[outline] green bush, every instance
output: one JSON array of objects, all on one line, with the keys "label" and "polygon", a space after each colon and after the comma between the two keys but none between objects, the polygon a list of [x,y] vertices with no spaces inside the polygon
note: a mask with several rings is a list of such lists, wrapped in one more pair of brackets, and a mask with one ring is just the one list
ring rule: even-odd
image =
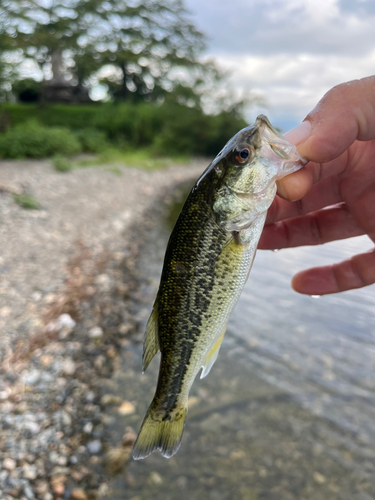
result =
[{"label": "green bush", "polygon": [[[216,116],[206,115],[200,108],[191,108],[179,104],[172,100],[166,100],[163,104],[147,103],[133,103],[129,102],[79,105],[45,105],[47,106],[13,104],[4,106],[11,129],[6,132],[7,138],[5,147],[0,137],[0,155],[9,157],[36,156],[49,156],[55,154],[68,155],[78,151],[100,153],[110,147],[124,148],[134,150],[138,148],[152,148],[154,153],[161,155],[197,155],[214,156],[234,134],[247,124],[236,111],[225,111]],[[69,134],[70,138],[65,135],[68,151],[55,146],[52,152],[48,147],[47,131],[52,135],[57,125],[67,128],[58,128],[60,137],[63,129],[65,134]],[[29,147],[26,153],[23,146],[20,142],[22,127],[33,128],[33,138],[38,131],[44,140],[38,142],[38,146]],[[32,115],[41,125],[31,127],[28,121]],[[67,129],[75,133],[74,139]],[[48,127],[41,132],[42,126]]]},{"label": "green bush", "polygon": [[67,172],[71,170],[72,170],[72,166],[70,162],[65,158],[59,155],[56,155],[53,159],[53,166],[56,171],[63,172]]},{"label": "green bush", "polygon": [[91,125],[94,120],[95,116],[101,112],[101,105],[89,104],[53,104],[41,106],[37,104],[6,104],[4,107],[11,117],[11,125],[14,126],[29,121],[31,117],[44,125],[51,127],[65,127],[74,130],[83,129]]},{"label": "green bush", "polygon": [[0,138],[0,156],[6,158],[25,158],[23,157],[38,158],[49,157],[56,154],[71,155],[78,153],[81,149],[80,143],[73,133],[64,128],[50,127],[46,127],[33,120],[7,130]]},{"label": "green bush", "polygon": [[223,112],[216,116],[205,115],[201,110],[194,108],[190,108],[174,103],[166,103],[160,110],[162,120],[164,125],[154,139],[154,147],[157,153],[162,154],[188,154],[208,156],[216,155],[231,137],[242,128],[246,126],[244,119],[231,112]]},{"label": "green bush", "polygon": [[94,128],[86,128],[76,132],[75,134],[79,141],[81,145],[81,149],[83,152],[94,153],[99,153],[110,147],[110,143],[108,141],[104,132]]},{"label": "green bush", "polygon": [[28,209],[40,209],[41,207],[39,203],[34,197],[33,195],[29,194],[13,194],[13,199],[15,203],[16,203],[23,208]]}]

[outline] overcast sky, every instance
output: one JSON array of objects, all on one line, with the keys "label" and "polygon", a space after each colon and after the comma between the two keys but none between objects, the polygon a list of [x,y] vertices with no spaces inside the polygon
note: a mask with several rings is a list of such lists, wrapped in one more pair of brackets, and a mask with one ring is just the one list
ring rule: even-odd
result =
[{"label": "overcast sky", "polygon": [[[268,105],[260,111],[265,112],[274,124],[286,130],[299,123],[325,92],[338,83],[375,74],[375,0],[185,0],[185,4],[192,14],[195,25],[209,37],[208,55],[213,56],[222,67],[231,70],[233,87],[247,95],[251,91],[263,97]],[[248,111],[248,118],[252,120],[259,109]]]}]

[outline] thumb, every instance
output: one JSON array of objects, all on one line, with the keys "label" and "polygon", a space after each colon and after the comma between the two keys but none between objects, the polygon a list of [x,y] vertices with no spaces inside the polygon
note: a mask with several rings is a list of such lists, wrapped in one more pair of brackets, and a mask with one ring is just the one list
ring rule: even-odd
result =
[{"label": "thumb", "polygon": [[[375,139],[375,75],[363,79],[341,84],[328,91],[315,108],[310,112],[302,123],[285,134],[286,138],[298,147],[299,153],[310,161],[317,163],[325,163],[339,157],[343,153],[357,140],[362,141]],[[302,198],[310,189],[314,181],[314,170],[308,166],[303,169],[278,181],[278,194],[284,198],[292,201]]]},{"label": "thumb", "polygon": [[[375,76],[362,79],[341,84],[328,91],[315,108],[308,114],[303,123],[299,127],[305,129],[298,133],[298,127],[288,133],[288,140],[293,142],[293,137],[299,141],[298,148],[300,154],[315,162],[327,162],[338,157],[356,140],[365,141],[375,139]],[[306,124],[306,120],[310,125]]]}]

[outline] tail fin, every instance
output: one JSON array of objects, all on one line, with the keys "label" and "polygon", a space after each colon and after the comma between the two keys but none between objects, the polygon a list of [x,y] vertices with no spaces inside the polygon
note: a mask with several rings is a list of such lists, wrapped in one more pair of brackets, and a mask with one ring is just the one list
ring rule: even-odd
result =
[{"label": "tail fin", "polygon": [[152,409],[152,403],[142,424],[142,426],[134,446],[132,455],[135,460],[146,458],[150,454],[158,449],[164,457],[169,458],[173,456],[179,449],[181,442],[187,410],[187,405],[181,407],[175,410],[170,414],[166,415]]}]

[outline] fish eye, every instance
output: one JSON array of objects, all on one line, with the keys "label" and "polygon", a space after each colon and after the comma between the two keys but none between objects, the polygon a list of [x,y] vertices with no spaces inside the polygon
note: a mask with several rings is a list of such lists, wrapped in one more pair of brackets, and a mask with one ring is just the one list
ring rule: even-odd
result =
[{"label": "fish eye", "polygon": [[251,154],[250,148],[246,147],[239,151],[235,157],[235,159],[238,163],[242,164],[246,162],[250,156]]}]

